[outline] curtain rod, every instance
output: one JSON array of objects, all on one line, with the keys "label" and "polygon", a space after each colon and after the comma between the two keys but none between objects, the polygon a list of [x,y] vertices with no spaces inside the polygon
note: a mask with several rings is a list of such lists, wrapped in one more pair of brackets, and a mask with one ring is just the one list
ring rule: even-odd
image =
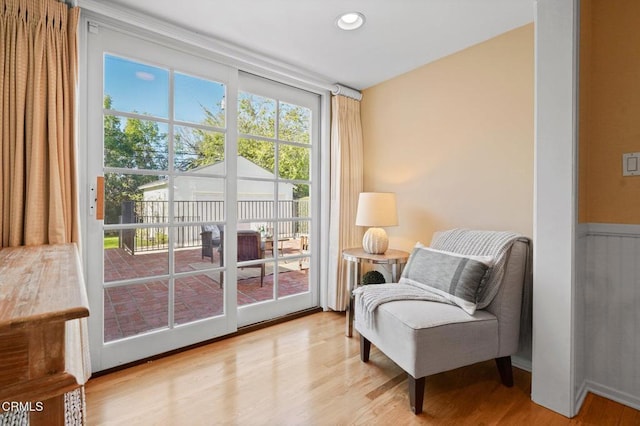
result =
[{"label": "curtain rod", "polygon": [[334,88],[330,90],[333,95],[340,95],[354,99],[360,101],[362,98],[362,93],[359,91],[336,83]]}]

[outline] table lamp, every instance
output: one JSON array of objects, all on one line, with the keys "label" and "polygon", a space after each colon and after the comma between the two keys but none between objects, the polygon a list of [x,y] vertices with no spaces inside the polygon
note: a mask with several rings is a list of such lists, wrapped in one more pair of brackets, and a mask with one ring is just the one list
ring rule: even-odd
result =
[{"label": "table lamp", "polygon": [[393,226],[398,225],[396,202],[395,193],[362,192],[359,196],[356,218],[356,226],[366,226],[370,227],[364,235],[362,243],[363,248],[367,253],[374,254],[384,254],[388,247],[388,238],[386,232],[380,227]]}]

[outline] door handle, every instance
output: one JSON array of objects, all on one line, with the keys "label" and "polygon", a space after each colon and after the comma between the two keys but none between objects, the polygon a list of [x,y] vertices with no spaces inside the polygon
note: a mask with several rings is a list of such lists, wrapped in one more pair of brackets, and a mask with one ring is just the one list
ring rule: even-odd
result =
[{"label": "door handle", "polygon": [[104,220],[104,176],[97,176],[96,210],[96,220]]},{"label": "door handle", "polygon": [[96,217],[96,220],[104,220],[104,177],[99,175],[96,179],[96,184],[90,186],[90,195],[89,210],[89,214]]}]

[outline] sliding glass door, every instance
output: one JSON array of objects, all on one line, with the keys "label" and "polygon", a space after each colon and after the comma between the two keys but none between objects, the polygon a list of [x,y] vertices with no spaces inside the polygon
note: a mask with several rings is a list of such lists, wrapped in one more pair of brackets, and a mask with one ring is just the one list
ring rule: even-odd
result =
[{"label": "sliding glass door", "polygon": [[317,179],[319,96],[247,74],[204,58],[201,51],[189,53],[103,27],[88,33],[87,78],[88,132],[86,172],[89,197],[86,222],[87,284],[91,307],[90,336],[94,372],[229,333],[240,327],[318,305],[317,230]]},{"label": "sliding glass door", "polygon": [[[244,325],[318,305],[317,266],[313,241],[316,233],[315,196],[316,168],[312,167],[317,156],[319,96],[241,72],[239,80],[237,129],[238,135],[236,164],[237,168],[237,195],[238,205],[237,220],[238,236],[245,232],[256,231],[260,234],[263,253],[262,259],[255,262],[238,262],[238,325]],[[252,283],[243,279],[246,275],[244,264],[264,265],[265,275],[264,290],[255,296],[245,293],[246,286],[253,287]]]}]

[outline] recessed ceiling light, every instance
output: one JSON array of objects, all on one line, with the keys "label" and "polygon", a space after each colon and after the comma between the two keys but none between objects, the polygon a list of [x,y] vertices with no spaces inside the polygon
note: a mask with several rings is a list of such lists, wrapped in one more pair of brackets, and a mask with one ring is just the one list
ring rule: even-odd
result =
[{"label": "recessed ceiling light", "polygon": [[364,24],[365,20],[364,15],[358,12],[350,12],[340,15],[337,20],[336,23],[338,27],[344,30],[354,30],[360,28]]}]

